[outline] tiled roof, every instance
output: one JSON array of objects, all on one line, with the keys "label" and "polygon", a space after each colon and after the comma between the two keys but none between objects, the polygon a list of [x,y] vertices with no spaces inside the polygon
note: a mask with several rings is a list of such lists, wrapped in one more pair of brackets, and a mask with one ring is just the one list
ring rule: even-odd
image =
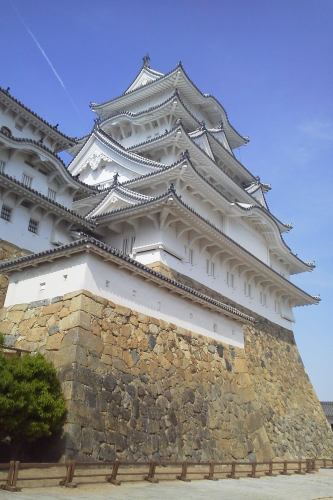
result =
[{"label": "tiled roof", "polygon": [[42,200],[46,202],[50,205],[64,212],[64,215],[70,216],[75,218],[80,225],[87,227],[91,230],[94,226],[94,223],[86,219],[77,213],[72,210],[42,194],[38,191],[32,188],[25,186],[24,184],[13,177],[1,172],[0,173],[0,178],[9,181],[11,185],[25,191],[36,198],[40,198]]},{"label": "tiled roof", "polygon": [[39,142],[32,139],[15,137],[12,135],[8,135],[0,131],[0,135],[8,139],[17,143],[25,144],[29,145],[33,145],[44,152],[48,153],[54,159],[58,162],[66,176],[83,188],[86,191],[98,191],[92,186],[88,185],[84,183],[78,179],[74,178],[69,172],[65,164],[61,158],[54,152],[43,144]]},{"label": "tiled roof", "polygon": [[[167,192],[152,198],[150,200],[144,201],[128,207],[119,208],[109,212],[100,215],[93,218],[96,222],[98,226],[103,219],[112,216],[110,217],[123,213],[130,213],[142,207],[148,206],[167,200],[169,196],[173,196],[177,203],[183,208],[197,217],[202,222],[225,238],[238,248],[250,256],[271,272],[282,280],[287,283],[306,296],[319,302],[320,298],[309,294],[287,279],[257,257],[218,228],[208,220],[203,217],[191,207],[184,202],[181,197],[176,192],[173,184],[171,184]],[[292,254],[299,261],[309,267],[311,267],[310,265]]]},{"label": "tiled roof", "polygon": [[333,401],[323,401],[325,402],[320,402],[324,412],[327,418],[328,417],[333,417]]},{"label": "tiled roof", "polygon": [[18,99],[14,97],[14,96],[10,94],[9,89],[5,89],[1,87],[0,86],[0,91],[14,103],[18,105],[30,114],[35,118],[51,129],[53,133],[57,134],[67,141],[65,142],[75,143],[77,139],[66,135],[60,131],[55,126],[51,124],[29,108]]},{"label": "tiled roof", "polygon": [[87,237],[51,250],[47,250],[39,253],[1,262],[0,265],[0,270],[6,272],[13,271],[22,264],[29,263],[35,261],[45,261],[51,256],[55,256],[64,252],[68,256],[72,250],[78,249],[101,250],[125,262],[133,269],[139,270],[155,279],[168,285],[168,288],[172,288],[181,290],[191,296],[196,297],[201,300],[218,308],[223,310],[231,315],[248,322],[253,322],[254,318],[227,304],[225,304],[208,296],[189,286],[185,285],[158,272],[148,267],[133,259],[119,250],[112,247],[92,237]]}]

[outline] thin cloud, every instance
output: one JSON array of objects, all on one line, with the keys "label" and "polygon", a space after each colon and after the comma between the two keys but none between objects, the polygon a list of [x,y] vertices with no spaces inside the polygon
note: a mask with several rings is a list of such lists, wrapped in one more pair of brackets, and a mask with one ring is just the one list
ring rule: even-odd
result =
[{"label": "thin cloud", "polygon": [[309,120],[303,123],[299,126],[299,130],[303,133],[308,136],[312,139],[318,140],[330,143],[333,143],[333,123],[328,120],[312,119],[314,120]]},{"label": "thin cloud", "polygon": [[67,96],[75,111],[79,114],[81,114],[75,102],[69,92],[62,79],[48,56],[43,48],[34,34],[30,29],[26,23],[24,19],[14,4],[10,2],[13,9],[18,18],[31,38],[46,61],[57,80],[60,84]]}]

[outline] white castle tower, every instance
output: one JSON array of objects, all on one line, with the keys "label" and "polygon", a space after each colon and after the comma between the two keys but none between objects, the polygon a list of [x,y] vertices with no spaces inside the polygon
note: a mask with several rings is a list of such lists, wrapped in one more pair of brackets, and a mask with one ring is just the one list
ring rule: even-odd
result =
[{"label": "white castle tower", "polygon": [[[269,211],[265,196],[270,187],[252,174],[234,155],[234,149],[246,144],[248,140],[239,134],[231,124],[223,107],[213,96],[202,93],[189,78],[181,64],[165,75],[151,68],[149,57],[145,56],[142,68],[124,94],[101,104],[92,103],[91,108],[96,115],[95,126],[89,135],[79,140],[70,139],[28,110],[5,91],[1,92],[3,115],[6,119],[1,129],[1,172],[3,196],[1,215],[2,238],[32,252],[54,248],[78,240],[80,234],[89,235],[147,267],[218,300],[226,300],[234,307],[240,306],[289,329],[294,320],[292,307],[317,303],[318,299],[300,289],[289,280],[291,275],[313,269],[313,264],[304,262],[292,252],[283,239],[283,233],[290,230],[290,225],[283,223]],[[55,152],[66,148],[74,157],[66,169]],[[163,311],[163,301],[157,300],[152,309]],[[208,330],[219,333],[219,325],[214,321]]]},{"label": "white castle tower", "polygon": [[101,194],[75,201],[73,209],[96,224],[96,233],[101,240],[129,255],[141,263],[184,281],[185,277],[212,290],[276,323],[289,328],[293,321],[293,307],[317,302],[316,298],[311,297],[290,282],[289,275],[312,270],[314,265],[301,261],[284,242],[283,233],[290,230],[290,226],[283,223],[269,211],[265,196],[270,187],[262,183],[237,160],[233,151],[247,142],[232,126],[222,105],[212,96],[202,93],[188,77],[181,63],[169,73],[164,75],[150,68],[149,58],[145,56],[143,66],[133,82],[123,95],[101,104],[90,104],[97,116],[93,132],[71,149],[75,156],[68,169],[70,173],[81,181],[99,189]]},{"label": "white castle tower", "polygon": [[[234,150],[248,142],[231,124],[222,105],[212,96],[201,92],[191,80],[180,63],[166,75],[152,69],[147,55],[137,77],[122,95],[100,104],[90,104],[96,118],[92,133],[78,140],[68,137],[34,113],[4,90],[0,90],[0,274],[0,301],[6,295],[0,314],[0,328],[8,345],[45,353],[57,368],[68,404],[65,455],[88,456],[103,460],[152,458],[222,460],[255,458],[332,456],[332,434],[303,366],[292,333],[294,307],[319,303],[319,299],[298,288],[289,278],[295,274],[313,270],[314,265],[303,261],[284,243],[283,234],[292,228],[270,212],[265,196],[270,186],[261,182],[235,157]],[[67,168],[56,154],[64,149],[74,156]]]}]

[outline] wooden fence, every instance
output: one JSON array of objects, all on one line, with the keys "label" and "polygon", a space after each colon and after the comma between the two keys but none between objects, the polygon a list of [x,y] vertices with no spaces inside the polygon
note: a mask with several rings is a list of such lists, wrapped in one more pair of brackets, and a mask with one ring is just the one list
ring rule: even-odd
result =
[{"label": "wooden fence", "polygon": [[90,482],[106,481],[114,485],[120,485],[122,481],[145,480],[155,484],[160,480],[179,480],[187,482],[196,479],[216,480],[225,478],[238,479],[242,477],[259,478],[265,476],[300,474],[313,474],[321,468],[333,468],[333,459],[324,458],[317,459],[259,462],[156,462],[152,461],[144,463],[138,462],[121,462],[117,460],[110,462],[77,462],[73,460],[69,460],[64,463],[24,463],[17,461],[11,461],[7,463],[0,463],[0,473],[5,481],[0,488],[9,491],[20,491],[22,486],[45,486],[46,481],[66,487],[75,487],[79,484]]}]

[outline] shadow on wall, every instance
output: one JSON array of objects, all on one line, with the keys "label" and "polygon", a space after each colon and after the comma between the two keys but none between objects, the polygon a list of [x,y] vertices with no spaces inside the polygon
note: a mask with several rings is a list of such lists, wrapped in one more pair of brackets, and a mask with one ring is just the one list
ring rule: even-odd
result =
[{"label": "shadow on wall", "polygon": [[9,443],[5,440],[0,443],[0,463],[14,459],[26,462],[59,462],[64,455],[65,449],[66,437],[61,432],[50,437],[43,438],[33,443],[25,443],[19,453],[15,453],[20,456],[14,456]]}]

